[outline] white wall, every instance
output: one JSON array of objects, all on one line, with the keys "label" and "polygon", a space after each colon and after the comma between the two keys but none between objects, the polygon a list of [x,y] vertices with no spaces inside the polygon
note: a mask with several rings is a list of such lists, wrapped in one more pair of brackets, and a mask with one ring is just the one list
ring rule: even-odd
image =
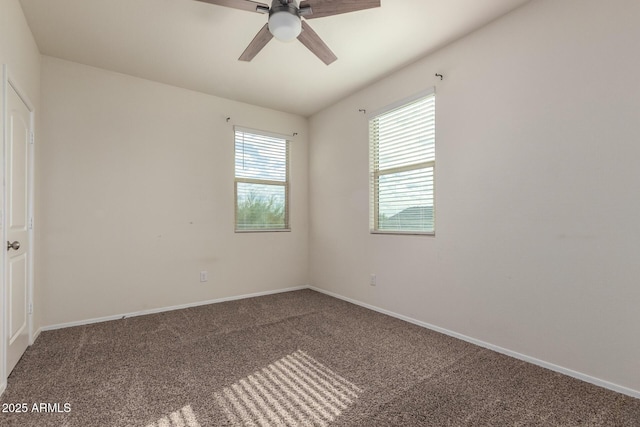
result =
[{"label": "white wall", "polygon": [[[6,64],[13,78],[19,85],[21,90],[28,96],[36,111],[35,133],[38,134],[38,119],[40,95],[40,54],[27,24],[18,0],[0,0],[0,65]],[[35,311],[33,321],[35,330],[40,324],[39,296],[38,289],[35,289]],[[0,391],[4,386],[6,380],[4,359],[0,356]],[[0,331],[4,330],[4,294],[0,291],[0,306],[2,310],[0,317]],[[2,128],[3,106],[0,104],[0,142],[4,132]],[[0,339],[0,354],[2,354],[5,339]],[[2,200],[4,187],[0,185],[0,201]],[[4,156],[0,153],[0,165],[4,165]],[[0,275],[4,276],[4,266],[0,264]],[[3,91],[0,87],[0,99]],[[3,166],[0,166],[0,171],[3,171]]]},{"label": "white wall", "polygon": [[[37,268],[46,303],[43,320],[45,326],[290,287],[306,284],[308,273],[308,171],[307,120],[301,117],[214,97],[44,56],[42,71],[42,140],[38,154],[45,159],[39,171],[39,201],[44,215],[39,219],[41,256]],[[291,142],[291,232],[234,234],[234,197],[233,124],[287,134],[299,133]],[[199,283],[200,270],[208,270],[208,283]]]},{"label": "white wall", "polygon": [[[394,74],[310,118],[310,233],[311,285],[424,322],[640,393],[640,261],[640,172],[640,58],[638,51],[640,2],[629,0],[603,2],[596,0],[538,0],[531,3],[450,46]],[[357,109],[374,110],[435,85],[437,90],[436,237],[371,235],[368,231],[368,158],[367,119]],[[370,273],[377,273],[378,286],[368,286]],[[443,82],[433,76],[436,72],[444,74]]]}]

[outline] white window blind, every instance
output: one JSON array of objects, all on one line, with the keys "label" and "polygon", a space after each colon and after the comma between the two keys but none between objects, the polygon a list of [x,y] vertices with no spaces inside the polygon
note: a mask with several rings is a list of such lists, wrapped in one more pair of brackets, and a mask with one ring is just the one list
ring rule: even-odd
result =
[{"label": "white window blind", "polygon": [[272,231],[289,229],[288,192],[289,143],[286,138],[256,131],[251,131],[235,127],[235,231]]},{"label": "white window blind", "polygon": [[391,107],[373,116],[369,121],[371,188],[371,210],[370,225],[372,232],[431,234],[435,232],[434,182],[435,158],[435,94],[431,92],[399,105]]}]

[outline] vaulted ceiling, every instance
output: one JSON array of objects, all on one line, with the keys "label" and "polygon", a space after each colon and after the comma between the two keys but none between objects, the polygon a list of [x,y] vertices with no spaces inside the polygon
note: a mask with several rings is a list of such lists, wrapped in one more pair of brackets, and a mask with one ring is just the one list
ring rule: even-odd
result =
[{"label": "vaulted ceiling", "polygon": [[305,116],[311,115],[353,92],[467,34],[527,2],[523,0],[382,0],[381,7],[357,12],[314,19],[308,22],[339,59],[328,67],[298,41],[287,43],[273,39],[251,62],[237,61],[240,55],[266,21],[266,15],[228,8],[192,0],[21,0],[26,17],[42,54],[239,101]]}]

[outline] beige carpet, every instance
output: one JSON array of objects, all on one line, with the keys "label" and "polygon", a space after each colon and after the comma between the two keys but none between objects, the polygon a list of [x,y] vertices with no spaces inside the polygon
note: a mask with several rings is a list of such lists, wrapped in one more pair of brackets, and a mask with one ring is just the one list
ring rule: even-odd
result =
[{"label": "beige carpet", "polygon": [[640,426],[640,401],[502,355],[309,290],[304,290],[42,333],[15,368],[1,401],[4,408],[16,410],[15,404],[26,405],[27,413],[0,413],[0,426],[78,426],[197,427],[229,425],[266,426],[275,425],[354,426]]}]

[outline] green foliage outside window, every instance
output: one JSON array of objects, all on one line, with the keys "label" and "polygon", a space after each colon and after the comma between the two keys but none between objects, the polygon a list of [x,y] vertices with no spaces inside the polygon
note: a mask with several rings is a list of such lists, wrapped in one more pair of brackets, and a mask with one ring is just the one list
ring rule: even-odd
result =
[{"label": "green foliage outside window", "polygon": [[237,228],[241,230],[244,229],[272,229],[285,228],[285,208],[283,200],[275,195],[265,196],[257,194],[256,192],[250,191],[242,198],[238,200],[237,213]]}]

